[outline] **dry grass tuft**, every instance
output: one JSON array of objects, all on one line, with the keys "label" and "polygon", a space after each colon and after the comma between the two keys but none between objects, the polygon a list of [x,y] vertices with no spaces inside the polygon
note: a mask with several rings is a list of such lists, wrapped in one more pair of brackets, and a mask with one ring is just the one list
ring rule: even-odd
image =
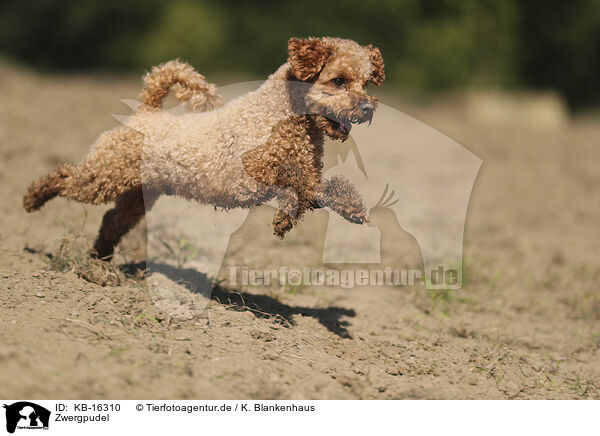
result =
[{"label": "dry grass tuft", "polygon": [[62,239],[59,247],[55,254],[50,255],[50,265],[52,269],[61,272],[73,272],[78,276],[90,282],[103,286],[119,286],[132,277],[128,276],[114,263],[92,258],[90,255],[91,245],[85,237],[79,236],[65,236]]}]

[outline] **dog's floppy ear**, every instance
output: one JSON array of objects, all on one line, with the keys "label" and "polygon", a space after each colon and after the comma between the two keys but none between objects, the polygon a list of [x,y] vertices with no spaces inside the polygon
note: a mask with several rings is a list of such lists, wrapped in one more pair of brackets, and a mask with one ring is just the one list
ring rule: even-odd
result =
[{"label": "dog's floppy ear", "polygon": [[329,56],[331,51],[327,44],[320,38],[311,37],[306,39],[292,38],[288,41],[288,52],[289,56],[288,61],[292,67],[292,71],[295,77],[302,81],[310,80],[316,76],[321,70],[325,64]]},{"label": "dog's floppy ear", "polygon": [[385,79],[384,62],[379,48],[373,47],[370,43],[367,47],[368,51],[369,49],[371,63],[373,68],[371,75],[369,79],[374,85],[379,86],[382,84]]}]

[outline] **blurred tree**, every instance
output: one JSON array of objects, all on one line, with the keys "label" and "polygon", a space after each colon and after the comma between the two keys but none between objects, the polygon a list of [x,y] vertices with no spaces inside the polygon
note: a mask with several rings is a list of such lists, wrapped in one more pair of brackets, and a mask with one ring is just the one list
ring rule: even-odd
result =
[{"label": "blurred tree", "polygon": [[569,2],[554,0],[395,0],[332,1],[274,2],[268,0],[174,0],[167,2],[156,0],[92,0],[84,2],[73,0],[3,0],[0,4],[0,53],[44,69],[148,69],[151,65],[176,57],[188,60],[204,73],[213,74],[225,71],[234,71],[263,77],[286,60],[286,40],[291,36],[338,36],[354,39],[363,44],[371,43],[381,48],[386,62],[388,79],[385,85],[423,92],[474,86],[523,86],[558,90],[575,106],[600,103],[600,0],[573,0]]},{"label": "blurred tree", "polygon": [[519,41],[523,42],[519,46],[519,56],[517,64],[524,85],[537,88],[557,90],[567,97],[572,106],[577,106],[600,103],[600,0],[572,0],[568,2],[539,0],[527,0],[520,5]]},{"label": "blurred tree", "polygon": [[22,0],[0,2],[0,51],[40,68],[76,69],[94,67],[104,67],[117,68],[130,67],[136,64],[136,53],[146,30],[153,27],[162,13],[161,0],[112,0],[83,2],[76,0]]},{"label": "blurred tree", "polygon": [[190,62],[201,71],[206,71],[213,62],[219,62],[218,52],[226,43],[225,39],[227,32],[220,11],[202,2],[186,0],[177,0],[169,3],[152,32],[143,40],[138,52],[138,62],[146,68],[159,63],[178,57]]},{"label": "blurred tree", "polygon": [[399,82],[410,88],[436,91],[454,87],[473,85],[507,85],[514,81],[514,61],[516,17],[515,8],[513,2],[502,0],[489,0],[484,2],[477,0],[428,0],[419,2],[419,7],[415,19],[419,25],[413,27],[406,42],[407,50],[405,56],[399,59],[394,78]]}]

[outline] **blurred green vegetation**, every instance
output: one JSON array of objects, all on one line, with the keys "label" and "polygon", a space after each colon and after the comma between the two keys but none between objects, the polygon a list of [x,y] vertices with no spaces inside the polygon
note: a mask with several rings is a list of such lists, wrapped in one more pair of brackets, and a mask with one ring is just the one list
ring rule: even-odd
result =
[{"label": "blurred green vegetation", "polygon": [[103,1],[59,0],[4,0],[0,5],[0,54],[45,70],[142,70],[162,61],[177,57],[190,61],[198,70],[206,74],[218,74],[226,71],[263,77],[286,60],[286,41],[291,36],[341,36],[380,47],[386,61],[387,87],[419,92],[434,92],[469,87],[529,88],[559,91],[574,108],[600,103],[600,0],[572,0],[568,2],[549,0],[391,0],[336,1],[306,0],[300,2],[189,0],[107,0]]}]

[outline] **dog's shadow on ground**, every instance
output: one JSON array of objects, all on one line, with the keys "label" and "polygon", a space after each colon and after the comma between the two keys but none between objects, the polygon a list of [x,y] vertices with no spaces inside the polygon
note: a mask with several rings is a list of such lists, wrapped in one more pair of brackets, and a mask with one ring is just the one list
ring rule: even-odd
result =
[{"label": "dog's shadow on ground", "polygon": [[212,284],[212,299],[224,305],[230,310],[241,311],[250,311],[258,318],[272,318],[281,325],[289,328],[295,326],[294,315],[308,316],[317,320],[330,331],[341,338],[352,338],[347,329],[349,323],[341,318],[346,317],[354,317],[357,313],[353,310],[335,306],[324,308],[315,308],[299,306],[291,306],[281,302],[274,298],[264,295],[258,295],[236,290],[229,289],[216,283],[213,285],[211,280],[205,274],[194,269],[186,268],[178,268],[168,264],[156,262],[132,263],[122,265],[121,268],[125,273],[132,274],[142,269],[148,275],[154,273],[160,273],[175,282],[185,287],[191,292],[197,292],[198,288],[208,289]]}]

